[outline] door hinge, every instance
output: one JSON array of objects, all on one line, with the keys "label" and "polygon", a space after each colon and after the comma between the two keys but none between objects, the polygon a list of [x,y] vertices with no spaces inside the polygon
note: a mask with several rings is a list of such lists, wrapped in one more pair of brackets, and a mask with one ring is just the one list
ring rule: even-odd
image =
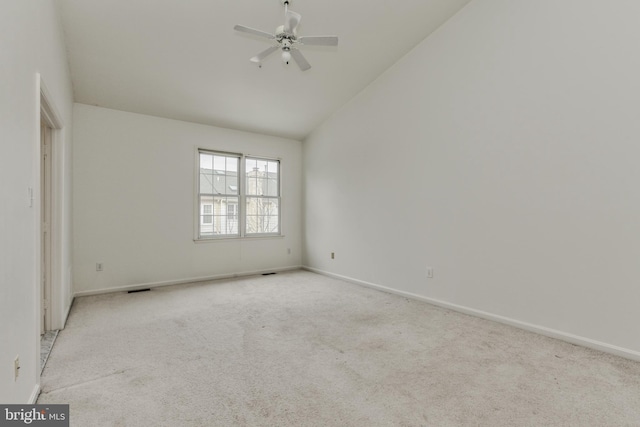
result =
[{"label": "door hinge", "polygon": [[44,299],[43,302],[43,308],[46,310],[50,309],[49,308],[49,301],[48,299]]}]

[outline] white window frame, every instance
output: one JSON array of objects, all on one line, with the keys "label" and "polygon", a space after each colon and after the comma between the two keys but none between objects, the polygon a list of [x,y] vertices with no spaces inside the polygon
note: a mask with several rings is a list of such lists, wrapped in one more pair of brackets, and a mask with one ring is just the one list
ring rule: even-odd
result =
[{"label": "white window frame", "polygon": [[[241,239],[263,238],[276,237],[284,237],[282,230],[282,213],[283,209],[282,180],[282,162],[281,158],[222,151],[208,148],[196,147],[195,154],[194,216],[194,242],[202,242],[232,239],[232,240]],[[232,235],[224,235],[200,236],[201,227],[200,220],[201,215],[200,198],[200,153],[216,155],[239,157],[238,184],[238,203],[235,214],[238,219],[238,234]],[[246,203],[247,197],[257,197],[255,196],[247,196],[246,185],[246,160],[248,159],[276,162],[278,163],[278,174],[277,181],[278,197],[272,196],[268,198],[278,199],[278,231],[273,233],[247,233],[246,226],[247,219],[246,212]]]}]

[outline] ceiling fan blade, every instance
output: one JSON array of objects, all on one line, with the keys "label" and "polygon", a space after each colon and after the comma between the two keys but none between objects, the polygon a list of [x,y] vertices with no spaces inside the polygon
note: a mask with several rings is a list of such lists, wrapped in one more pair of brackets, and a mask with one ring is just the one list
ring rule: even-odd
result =
[{"label": "ceiling fan blade", "polygon": [[304,37],[300,37],[296,40],[302,44],[307,45],[330,46],[338,46],[338,36],[306,36]]},{"label": "ceiling fan blade", "polygon": [[305,71],[311,68],[310,64],[308,62],[300,51],[296,49],[291,49],[290,52],[291,55],[299,67],[302,71]]},{"label": "ceiling fan blade", "polygon": [[255,56],[251,58],[250,57],[250,61],[255,63],[259,63],[268,56],[276,51],[280,49],[280,47],[278,46],[272,46]]},{"label": "ceiling fan blade", "polygon": [[301,15],[295,12],[287,10],[285,17],[285,21],[284,28],[285,32],[289,34],[293,34],[299,24],[301,19]]},{"label": "ceiling fan blade", "polygon": [[240,25],[235,25],[234,28],[237,31],[243,32],[263,37],[269,39],[275,39],[275,36],[266,32],[248,27]]}]

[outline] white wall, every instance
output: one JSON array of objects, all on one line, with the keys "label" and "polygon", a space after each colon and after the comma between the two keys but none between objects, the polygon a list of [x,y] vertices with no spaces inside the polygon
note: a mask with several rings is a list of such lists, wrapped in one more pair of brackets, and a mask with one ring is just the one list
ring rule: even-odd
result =
[{"label": "white wall", "polygon": [[[35,397],[39,381],[39,295],[37,235],[39,216],[39,92],[36,74],[40,73],[66,126],[58,146],[56,159],[64,169],[58,171],[57,181],[60,199],[56,212],[62,234],[58,239],[57,251],[62,264],[56,280],[63,285],[63,298],[59,311],[67,312],[70,294],[71,246],[71,182],[71,131],[66,132],[72,120],[72,92],[62,34],[53,2],[48,0],[2,0],[0,18],[0,136],[0,403],[24,403]],[[13,374],[13,360],[18,354],[21,362],[20,376],[15,383]],[[29,207],[27,193],[29,187],[34,188],[34,205]]]},{"label": "white wall", "polygon": [[[488,313],[610,346],[640,357],[640,166],[640,77],[640,25],[640,3],[634,0],[600,1],[568,0],[475,0],[326,122],[304,142],[305,198],[305,266]],[[426,280],[425,266],[434,266],[435,279]],[[331,251],[336,251],[336,260],[328,258]]]},{"label": "white wall", "polygon": [[[82,294],[142,284],[153,284],[300,266],[301,260],[301,143],[296,141],[83,105],[74,104],[74,290]],[[231,239],[194,243],[194,191],[195,155],[197,148],[203,148],[281,158],[282,183],[282,238]],[[96,272],[96,262],[103,262],[103,272]]]}]

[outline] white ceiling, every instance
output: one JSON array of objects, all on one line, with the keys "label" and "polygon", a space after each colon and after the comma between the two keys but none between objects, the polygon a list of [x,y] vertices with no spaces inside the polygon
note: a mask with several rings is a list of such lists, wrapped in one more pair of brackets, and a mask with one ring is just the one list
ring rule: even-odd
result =
[{"label": "white ceiling", "polygon": [[262,69],[247,60],[269,46],[270,41],[233,31],[234,24],[239,24],[270,32],[283,23],[284,8],[279,0],[58,0],[65,34],[76,102],[121,110],[302,140],[311,131],[471,0],[292,0],[290,9],[303,15],[297,35],[339,35],[339,47],[302,46],[301,49],[313,68],[302,73],[294,63],[284,66],[277,53],[265,60]]}]

